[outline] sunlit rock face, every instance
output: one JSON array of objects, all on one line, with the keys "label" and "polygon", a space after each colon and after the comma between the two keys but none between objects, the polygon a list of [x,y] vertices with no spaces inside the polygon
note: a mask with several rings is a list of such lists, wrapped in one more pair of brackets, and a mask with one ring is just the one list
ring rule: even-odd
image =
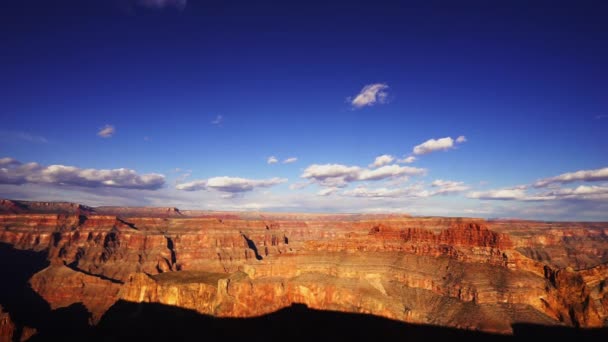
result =
[{"label": "sunlit rock face", "polygon": [[[510,334],[514,323],[599,327],[608,326],[608,223],[556,223],[521,221],[488,221],[466,218],[426,218],[401,215],[331,215],[236,213],[181,211],[175,208],[94,208],[68,203],[38,203],[3,200],[0,204],[0,241],[24,250],[47,251],[50,265],[30,278],[29,285],[54,309],[81,302],[91,314],[90,323],[95,325],[117,300],[168,304],[219,317],[250,317],[272,312],[296,303],[306,304],[309,308],[371,314],[403,321]],[[1,329],[11,329],[7,322]]]}]

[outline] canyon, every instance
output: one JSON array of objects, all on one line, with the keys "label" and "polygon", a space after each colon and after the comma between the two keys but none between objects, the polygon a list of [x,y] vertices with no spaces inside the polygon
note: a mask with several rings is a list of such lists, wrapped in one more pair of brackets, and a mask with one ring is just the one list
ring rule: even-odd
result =
[{"label": "canyon", "polygon": [[[608,222],[542,222],[518,220],[487,220],[474,218],[420,217],[391,214],[326,214],[194,211],[164,208],[89,207],[78,203],[0,200],[0,234],[3,288],[0,298],[0,337],[9,340],[34,339],[66,322],[78,322],[79,333],[94,334],[96,328],[120,321],[109,315],[121,308],[130,312],[124,317],[144,317],[150,308],[178,308],[183,316],[236,322],[248,318],[273,330],[272,326],[257,320],[287,312],[292,318],[302,305],[309,312],[358,314],[424,327],[438,327],[450,332],[477,332],[496,337],[518,336],[518,326],[554,327],[559,332],[572,331],[605,335],[608,327]],[[33,311],[58,314],[53,327],[28,317]],[[17,262],[25,254],[29,261]],[[78,319],[67,318],[82,312]]]}]

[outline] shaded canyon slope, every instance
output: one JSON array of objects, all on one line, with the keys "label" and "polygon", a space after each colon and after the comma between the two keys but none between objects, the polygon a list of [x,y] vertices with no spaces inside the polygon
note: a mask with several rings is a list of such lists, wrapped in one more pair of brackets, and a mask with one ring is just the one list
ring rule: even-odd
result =
[{"label": "shaded canyon slope", "polygon": [[[576,223],[503,220],[492,221],[470,218],[412,217],[406,215],[296,214],[181,211],[175,208],[144,208],[92,207],[71,203],[0,200],[0,256],[4,281],[0,295],[0,336],[12,336],[15,340],[48,335],[65,319],[82,312],[84,320],[78,321],[79,333],[88,334],[121,321],[120,316],[158,318],[158,312],[177,310],[194,322],[214,322],[221,319],[228,326],[243,319],[250,324],[278,317],[295,317],[294,305],[305,305],[304,317],[332,317],[319,312],[366,314],[381,320],[442,328],[446,332],[475,330],[485,333],[517,335],[519,327],[548,326],[605,333],[608,326],[608,223]],[[47,320],[28,317],[28,310],[46,314]],[[28,258],[17,257],[15,253],[28,253]],[[351,322],[348,316],[339,322]],[[133,324],[147,324],[137,319]]]}]

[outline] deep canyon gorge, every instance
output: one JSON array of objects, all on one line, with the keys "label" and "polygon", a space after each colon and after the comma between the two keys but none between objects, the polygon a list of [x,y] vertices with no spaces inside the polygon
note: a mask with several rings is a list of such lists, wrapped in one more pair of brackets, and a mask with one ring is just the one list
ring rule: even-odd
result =
[{"label": "deep canyon gorge", "polygon": [[[0,336],[7,340],[26,340],[75,333],[93,336],[99,333],[114,341],[126,336],[114,336],[110,326],[123,328],[139,317],[152,317],[151,310],[181,310],[175,319],[224,322],[226,336],[232,336],[240,321],[246,326],[263,326],[272,338],[273,322],[281,322],[281,312],[290,317],[317,315],[319,322],[333,319],[322,315],[345,314],[341,322],[355,327],[364,316],[384,323],[446,329],[446,333],[472,332],[503,338],[518,336],[518,326],[544,327],[596,336],[605,335],[608,324],[608,223],[581,222],[577,223],[406,216],[389,214],[327,214],[189,211],[169,208],[90,207],[77,203],[0,200],[0,239],[3,270],[0,318]],[[149,330],[163,322],[150,318]],[[383,325],[384,333],[393,331]]]}]

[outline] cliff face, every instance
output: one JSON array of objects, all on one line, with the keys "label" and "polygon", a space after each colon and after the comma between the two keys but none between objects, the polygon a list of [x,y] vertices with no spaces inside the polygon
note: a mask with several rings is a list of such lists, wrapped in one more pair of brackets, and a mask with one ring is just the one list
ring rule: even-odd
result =
[{"label": "cliff face", "polygon": [[372,314],[409,322],[509,333],[513,323],[602,327],[608,323],[608,225],[506,221],[487,222],[479,219],[365,215],[252,214],[195,212],[180,211],[174,208],[92,208],[61,203],[58,207],[3,201],[0,217],[0,240],[19,249],[47,251],[50,266],[34,275],[28,283],[54,309],[82,303],[91,314],[91,324],[95,324],[116,300],[169,304],[221,317],[247,317],[272,312],[295,303],[303,303],[312,308]]}]

